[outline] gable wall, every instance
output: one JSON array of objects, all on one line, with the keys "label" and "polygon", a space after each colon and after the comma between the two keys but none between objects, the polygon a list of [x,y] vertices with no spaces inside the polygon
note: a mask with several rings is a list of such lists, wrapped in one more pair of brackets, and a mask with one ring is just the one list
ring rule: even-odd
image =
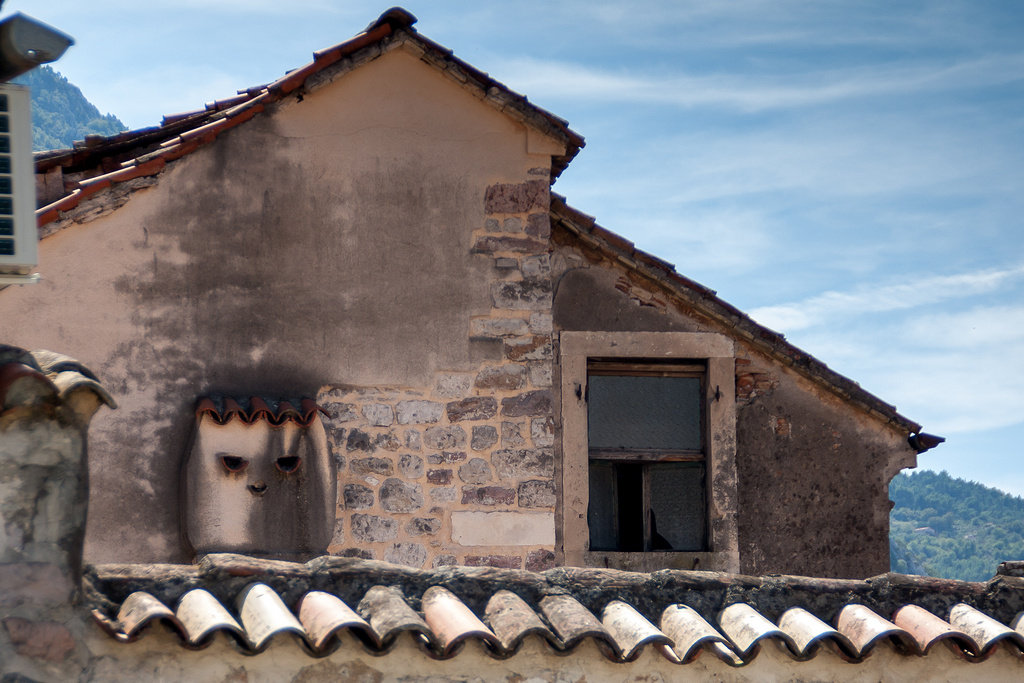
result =
[{"label": "gable wall", "polygon": [[[914,466],[916,460],[904,434],[887,426],[737,339],[735,363],[737,514],[740,573],[755,575],[777,573],[837,577],[866,577],[889,571],[888,518],[888,482],[901,468]],[[594,253],[579,248],[555,234],[561,244],[552,257],[555,290],[553,317],[556,334],[562,330],[681,332],[715,332],[728,335],[730,331],[673,303],[666,293]]]},{"label": "gable wall", "polygon": [[[95,369],[122,406],[97,418],[91,431],[91,505],[86,544],[86,560],[150,562],[191,560],[179,534],[179,469],[190,438],[195,398],[215,391],[227,395],[318,396],[332,417],[325,420],[339,474],[339,491],[357,510],[342,511],[331,548],[419,564],[472,559],[521,566],[529,552],[549,563],[553,541],[551,481],[549,376],[533,362],[550,355],[550,318],[538,312],[551,306],[544,241],[546,236],[550,155],[560,147],[494,110],[405,50],[397,49],[221,136],[216,142],[174,163],[151,189],[139,191],[122,208],[57,233],[41,244],[42,285],[5,290],[0,296],[3,341],[33,348],[69,349]],[[525,501],[536,516],[528,532],[512,539],[494,534],[470,548],[452,542],[452,512],[512,511]]]}]

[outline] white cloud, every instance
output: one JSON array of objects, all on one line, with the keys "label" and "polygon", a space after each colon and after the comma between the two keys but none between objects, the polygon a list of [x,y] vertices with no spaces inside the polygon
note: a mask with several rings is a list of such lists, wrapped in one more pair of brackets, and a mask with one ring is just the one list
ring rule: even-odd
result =
[{"label": "white cloud", "polygon": [[508,59],[494,67],[514,87],[538,99],[581,99],[586,101],[690,107],[722,107],[747,112],[825,104],[858,98],[897,95],[1011,83],[1024,68],[1024,55],[1015,53],[974,59],[948,64],[929,63],[908,65],[876,64],[853,68],[820,69],[783,75],[714,73],[697,75],[674,73],[639,76],[625,68],[616,71],[573,63],[523,58]]},{"label": "white cloud", "polygon": [[1024,264],[1011,268],[995,269],[952,275],[927,276],[892,284],[865,285],[848,292],[830,291],[799,302],[757,308],[751,311],[752,317],[771,328],[789,332],[829,324],[836,320],[846,320],[853,316],[881,312],[910,309],[951,299],[961,299],[993,291],[1024,276]]}]

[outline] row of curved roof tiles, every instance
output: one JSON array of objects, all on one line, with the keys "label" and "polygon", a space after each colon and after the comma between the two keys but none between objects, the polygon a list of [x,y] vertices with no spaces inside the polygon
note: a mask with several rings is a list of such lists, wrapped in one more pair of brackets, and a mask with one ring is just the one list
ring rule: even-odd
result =
[{"label": "row of curved roof tiles", "polygon": [[694,609],[680,603],[667,606],[656,626],[630,605],[618,599],[606,603],[599,618],[570,595],[550,595],[540,599],[537,611],[511,590],[498,590],[488,601],[482,619],[448,589],[433,585],[421,598],[422,613],[413,609],[397,587],[378,585],[367,591],[354,610],[333,594],[317,590],[304,593],[293,613],[273,589],[257,581],[238,593],[234,613],[202,587],[184,593],[173,610],[151,594],[140,590],[131,594],[122,602],[116,620],[94,610],[96,621],[115,638],[128,643],[141,637],[152,624],[162,622],[176,632],[184,646],[198,650],[209,645],[218,633],[225,633],[245,654],[261,653],[275,637],[290,634],[312,656],[327,656],[341,645],[341,633],[350,632],[372,653],[386,653],[403,633],[410,633],[427,655],[439,659],[454,658],[466,641],[478,640],[493,658],[506,658],[515,654],[529,635],[542,639],[557,653],[569,652],[583,641],[591,638],[609,661],[624,662],[635,660],[648,645],[676,664],[690,663],[706,650],[733,666],[741,666],[755,659],[763,642],[775,641],[795,660],[813,659],[824,646],[851,663],[862,660],[883,643],[906,655],[924,655],[941,642],[967,661],[983,661],[1001,646],[1024,660],[1024,612],[1009,626],[962,602],[954,606],[945,620],[913,604],[898,609],[891,621],[860,604],[848,604],[839,612],[835,628],[801,607],[790,608],[774,623],[745,602],[729,605],[718,614],[715,626]]}]

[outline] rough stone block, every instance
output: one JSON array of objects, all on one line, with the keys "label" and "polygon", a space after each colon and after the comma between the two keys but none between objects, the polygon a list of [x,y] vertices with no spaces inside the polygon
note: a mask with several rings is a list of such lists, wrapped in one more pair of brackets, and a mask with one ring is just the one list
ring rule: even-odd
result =
[{"label": "rough stone block", "polygon": [[528,374],[531,385],[538,387],[550,387],[552,384],[552,367],[550,363],[545,361],[539,361],[537,362],[531,362],[527,364]]},{"label": "rough stone block", "polygon": [[501,231],[507,233],[515,233],[522,232],[523,228],[523,224],[521,219],[517,217],[508,217],[502,222]]},{"label": "rough stone block", "polygon": [[506,416],[512,417],[533,416],[546,416],[552,414],[552,399],[550,390],[544,389],[527,392],[517,396],[503,399],[501,413]]},{"label": "rough stone block", "polygon": [[455,487],[437,487],[430,490],[430,498],[436,502],[451,502],[456,500],[457,494]]},{"label": "rough stone block", "polygon": [[502,271],[509,271],[518,269],[519,265],[518,259],[514,257],[495,257],[494,264],[495,269]]},{"label": "rough stone block", "polygon": [[479,556],[471,555],[465,557],[465,566],[482,566],[509,569],[519,569],[522,565],[522,558],[518,556],[505,556],[493,555]]},{"label": "rough stone block", "polygon": [[359,420],[359,416],[357,412],[357,405],[350,403],[340,403],[326,403],[325,408],[330,416],[328,421],[331,423],[345,423]]},{"label": "rough stone block", "polygon": [[464,396],[469,393],[471,387],[473,376],[468,373],[444,373],[438,375],[435,387],[435,392],[440,396],[447,398],[456,398]]},{"label": "rough stone block", "polygon": [[472,253],[491,254],[498,252],[505,252],[534,254],[547,248],[546,243],[531,238],[506,236],[485,235],[477,238],[472,248]]},{"label": "rough stone block", "polygon": [[529,571],[538,572],[544,571],[555,567],[555,556],[553,552],[541,549],[529,552],[526,559],[526,564],[525,568]]},{"label": "rough stone block", "polygon": [[495,486],[475,487],[467,486],[462,488],[461,504],[473,504],[490,506],[499,505],[511,505],[515,503],[516,490]]},{"label": "rough stone block", "polygon": [[485,219],[484,228],[487,232],[500,232],[502,227],[500,222],[496,219],[492,218]]},{"label": "rough stone block", "polygon": [[493,305],[497,308],[513,310],[550,310],[552,303],[552,286],[549,278],[526,278],[519,281],[500,281],[491,284],[491,293]]},{"label": "rough stone block", "polygon": [[421,568],[427,559],[427,553],[425,548],[420,544],[408,542],[400,542],[392,545],[385,553],[385,560],[391,563]]},{"label": "rough stone block", "polygon": [[489,464],[484,460],[480,458],[473,458],[461,466],[458,471],[460,479],[464,482],[470,484],[481,484],[486,483],[492,480],[491,470]]},{"label": "rough stone block", "polygon": [[349,434],[346,444],[346,451],[357,451],[372,452],[373,448],[372,441],[370,435],[357,429],[352,429]]},{"label": "rough stone block", "polygon": [[373,439],[373,447],[391,451],[396,451],[402,448],[402,443],[397,434],[393,431],[388,431],[388,432],[377,434]]},{"label": "rough stone block", "polygon": [[350,510],[370,509],[374,503],[374,492],[369,488],[359,484],[346,484],[343,489],[343,497],[345,508]]},{"label": "rough stone block", "polygon": [[529,278],[539,278],[546,277],[551,273],[550,260],[550,256],[545,253],[524,258],[522,264],[522,272],[524,277]]},{"label": "rough stone block", "polygon": [[498,318],[484,317],[472,319],[470,323],[470,335],[477,337],[500,337],[524,335],[528,332],[528,322],[521,318]]},{"label": "rough stone block", "polygon": [[551,312],[535,312],[530,315],[528,326],[531,333],[535,334],[550,335],[553,328],[553,320]]},{"label": "rough stone block", "polygon": [[554,476],[554,459],[550,448],[539,448],[537,449],[511,449],[498,451],[491,456],[492,465],[499,479],[509,479],[518,480],[531,477],[550,478]]},{"label": "rough stone block", "polygon": [[371,457],[367,458],[352,459],[350,463],[350,469],[353,473],[361,475],[371,474],[390,475],[394,472],[392,460],[382,458]]},{"label": "rough stone block", "polygon": [[532,211],[548,211],[550,199],[548,183],[544,180],[533,180],[522,183],[514,184],[495,184],[486,189],[484,202],[485,212],[489,214],[500,213],[524,213]]},{"label": "rough stone block", "polygon": [[451,516],[453,542],[466,546],[553,546],[555,541],[554,513],[548,512],[497,511],[452,511]]},{"label": "rough stone block", "polygon": [[508,364],[499,366],[484,367],[479,372],[474,383],[475,387],[481,389],[514,390],[520,388],[525,384],[526,368],[518,364]]},{"label": "rough stone block", "polygon": [[498,437],[497,431],[495,427],[488,425],[479,425],[472,428],[471,449],[478,451],[485,450],[497,443]]},{"label": "rough stone block", "polygon": [[422,436],[419,431],[410,429],[405,432],[405,439],[406,447],[411,450],[420,450],[422,447]]},{"label": "rough stone block", "polygon": [[525,232],[532,237],[544,240],[549,239],[551,230],[550,225],[550,217],[547,211],[542,213],[533,213],[527,216]]},{"label": "rough stone block", "polygon": [[403,513],[415,511],[423,506],[424,502],[422,487],[418,484],[405,482],[396,478],[388,478],[382,485],[379,492],[379,497],[381,505],[386,511]]},{"label": "rough stone block", "polygon": [[363,416],[371,426],[390,426],[394,421],[394,410],[390,405],[378,403],[374,403],[363,406],[362,411]]},{"label": "rough stone block", "polygon": [[438,421],[442,414],[443,410],[443,404],[436,402],[424,400],[410,400],[398,402],[396,411],[399,424],[413,424],[434,423]]},{"label": "rough stone block", "polygon": [[342,557],[365,559],[371,560],[375,558],[373,551],[360,548],[348,548],[340,551],[338,554]]},{"label": "rough stone block", "polygon": [[428,535],[436,535],[441,527],[441,520],[436,518],[414,517],[406,526],[406,532],[413,536]]},{"label": "rough stone block", "polygon": [[456,452],[452,451],[444,451],[442,452],[428,455],[428,462],[435,465],[440,464],[448,464],[465,461],[467,456],[465,452],[460,451]]},{"label": "rough stone block", "polygon": [[363,542],[381,542],[393,540],[397,537],[398,529],[398,522],[390,518],[358,513],[351,516],[351,522],[352,536],[355,540]]},{"label": "rough stone block", "polygon": [[534,446],[539,447],[543,447],[552,446],[554,441],[554,420],[552,416],[537,418],[531,419],[531,438]]},{"label": "rough stone block", "polygon": [[399,458],[398,465],[398,469],[401,475],[408,479],[416,479],[422,477],[424,472],[424,462],[421,457],[410,454],[404,454]]},{"label": "rough stone block", "polygon": [[475,396],[447,403],[446,408],[447,415],[450,422],[457,422],[465,420],[475,421],[488,419],[497,414],[497,401],[491,396]]},{"label": "rough stone block", "polygon": [[502,432],[501,439],[502,446],[508,448],[514,448],[520,446],[525,445],[526,439],[522,435],[522,424],[513,422],[501,422],[501,428]]},{"label": "rough stone block", "polygon": [[551,338],[546,335],[535,335],[530,338],[524,339],[505,339],[505,357],[513,361],[533,361],[550,359],[552,355],[552,347]]},{"label": "rough stone block", "polygon": [[[453,426],[438,426],[427,428],[423,435],[423,443],[428,449],[437,450],[452,450],[464,447],[466,443],[466,434],[464,429],[460,426],[455,425]],[[437,404],[440,410],[442,408],[442,404]]]},{"label": "rough stone block", "polygon": [[457,559],[454,555],[446,554],[444,555],[440,555],[435,558],[432,563],[432,568],[437,568],[447,566],[457,566]]},{"label": "rough stone block", "polygon": [[519,507],[542,508],[553,508],[556,504],[556,500],[554,483],[549,480],[540,481],[536,480],[532,480],[521,483],[518,488],[519,502]]},{"label": "rough stone block", "polygon": [[427,471],[427,480],[430,484],[437,485],[447,485],[451,483],[453,476],[453,471],[449,469],[432,469]]}]

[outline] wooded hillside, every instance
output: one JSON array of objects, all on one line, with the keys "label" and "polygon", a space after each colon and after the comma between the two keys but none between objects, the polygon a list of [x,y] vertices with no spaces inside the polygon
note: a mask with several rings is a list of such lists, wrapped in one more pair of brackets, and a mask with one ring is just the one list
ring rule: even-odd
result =
[{"label": "wooded hillside", "polygon": [[17,78],[13,82],[31,87],[31,97],[33,124],[33,151],[70,148],[74,141],[84,139],[87,134],[112,135],[126,129],[125,125],[112,114],[101,114],[97,108],[86,99],[79,88],[48,66],[41,66]]},{"label": "wooded hillside", "polygon": [[890,547],[892,571],[975,581],[991,579],[1000,561],[1024,559],[1024,499],[977,483],[951,477],[945,472],[938,473],[922,470],[909,474],[899,474],[890,484],[890,497],[895,503],[891,516]]}]

